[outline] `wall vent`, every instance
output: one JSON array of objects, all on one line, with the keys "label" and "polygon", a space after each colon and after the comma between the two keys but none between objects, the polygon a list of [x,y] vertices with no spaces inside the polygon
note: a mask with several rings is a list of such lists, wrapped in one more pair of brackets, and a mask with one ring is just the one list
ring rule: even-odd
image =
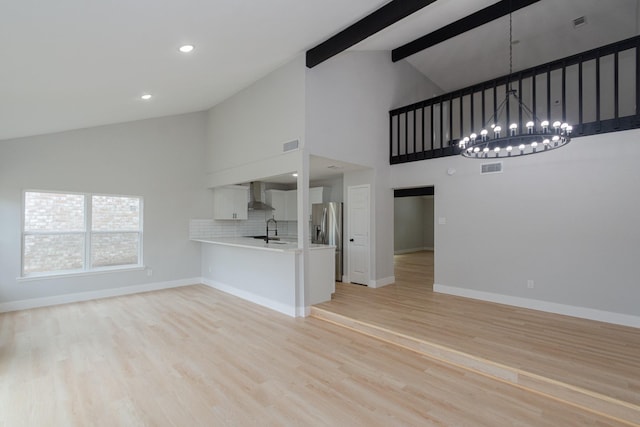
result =
[{"label": "wall vent", "polygon": [[283,152],[286,152],[298,149],[299,147],[299,142],[298,140],[294,140],[283,144]]},{"label": "wall vent", "polygon": [[585,15],[580,17],[573,20],[573,27],[576,28],[586,24],[586,19]]},{"label": "wall vent", "polygon": [[503,171],[503,163],[501,162],[497,162],[493,163],[486,163],[481,165],[481,174],[500,173],[504,172]]}]

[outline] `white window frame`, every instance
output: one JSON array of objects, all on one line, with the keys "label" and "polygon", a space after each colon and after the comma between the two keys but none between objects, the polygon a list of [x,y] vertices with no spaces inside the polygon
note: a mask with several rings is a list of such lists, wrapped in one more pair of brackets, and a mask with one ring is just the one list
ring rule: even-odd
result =
[{"label": "white window frame", "polygon": [[[115,271],[144,269],[143,256],[143,243],[144,197],[135,195],[108,194],[100,193],[84,193],[68,191],[38,190],[29,189],[23,191],[22,198],[21,221],[21,279],[41,278],[72,275],[84,275],[92,273],[102,273]],[[75,195],[80,195],[84,197],[84,231],[55,232],[45,231],[25,231],[26,193],[45,193]],[[66,235],[79,234],[84,235],[83,267],[80,269],[51,271],[25,274],[24,270],[25,244],[25,236],[30,235],[42,235]],[[139,229],[135,231],[112,230],[106,231],[92,231],[92,202],[93,196],[119,197],[134,198],[139,200],[140,206]],[[138,264],[126,264],[92,268],[91,250],[92,236],[96,234],[108,234],[111,233],[127,233],[138,234]]]}]

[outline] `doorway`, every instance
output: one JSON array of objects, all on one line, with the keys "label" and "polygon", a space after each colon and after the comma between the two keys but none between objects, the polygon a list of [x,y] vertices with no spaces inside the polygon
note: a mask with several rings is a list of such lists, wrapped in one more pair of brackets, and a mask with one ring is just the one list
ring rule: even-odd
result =
[{"label": "doorway", "polygon": [[424,288],[433,289],[434,275],[434,220],[435,214],[434,191],[433,186],[394,190],[394,273],[397,284],[414,284]]}]

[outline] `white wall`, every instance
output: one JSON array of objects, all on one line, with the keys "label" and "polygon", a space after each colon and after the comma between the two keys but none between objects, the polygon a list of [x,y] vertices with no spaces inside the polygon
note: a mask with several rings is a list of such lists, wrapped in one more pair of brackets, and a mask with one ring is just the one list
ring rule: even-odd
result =
[{"label": "white wall", "polygon": [[[479,171],[482,160],[451,157],[392,166],[392,186],[396,188],[435,185],[436,218],[444,218],[447,224],[435,226],[435,284],[469,291],[520,298],[613,313],[640,316],[640,285],[638,263],[640,256],[640,194],[638,190],[640,171],[637,164],[640,157],[640,129],[574,139],[566,148],[538,155],[504,160],[504,173],[480,176]],[[457,172],[452,176],[446,175],[447,168],[455,168]],[[527,280],[534,280],[534,289],[527,288]]]},{"label": "white wall", "polygon": [[[189,218],[210,217],[212,213],[212,200],[210,192],[205,189],[204,160],[206,113],[189,114],[11,140],[0,141],[0,303],[84,292],[91,292],[122,287],[195,278],[200,276],[200,244],[188,241]],[[144,200],[144,264],[154,271],[150,278],[145,271],[134,271],[18,282],[16,278],[20,276],[21,238],[21,208],[22,192],[26,189],[90,192],[142,196]]]},{"label": "white wall", "polygon": [[[388,161],[389,110],[393,108],[430,97],[442,91],[405,61],[392,64],[389,52],[345,52],[307,71],[306,100],[306,144],[310,154],[343,161],[373,168],[370,172],[345,174],[345,195],[349,182],[371,185],[371,280],[387,283],[393,279],[393,193],[390,183],[390,167]],[[348,210],[348,200],[345,200],[345,217]]]},{"label": "white wall", "polygon": [[424,248],[434,250],[434,223],[435,225],[434,216],[435,209],[434,204],[434,196],[428,196],[426,197],[422,197],[423,209],[424,209],[423,228],[423,240]]},{"label": "white wall", "polygon": [[208,118],[206,169],[210,176],[210,185],[224,185],[277,175],[296,170],[299,165],[299,155],[295,154],[283,155],[283,144],[297,139],[302,147],[304,143],[305,125],[305,86],[304,59],[302,55],[209,110]]},{"label": "white wall", "polygon": [[433,197],[414,196],[416,197],[402,197],[394,198],[394,251],[396,254],[405,253],[428,249],[433,249]]}]

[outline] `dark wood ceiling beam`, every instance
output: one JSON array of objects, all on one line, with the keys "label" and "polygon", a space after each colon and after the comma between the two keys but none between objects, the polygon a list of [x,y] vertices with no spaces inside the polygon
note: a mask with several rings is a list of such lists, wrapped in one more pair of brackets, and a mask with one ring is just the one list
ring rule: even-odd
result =
[{"label": "dark wood ceiling beam", "polygon": [[372,35],[436,1],[437,0],[393,0],[382,7],[340,32],[306,52],[306,67],[311,68],[358,43]]},{"label": "dark wood ceiling beam", "polygon": [[488,23],[503,16],[508,15],[511,11],[515,11],[528,6],[541,0],[503,0],[494,4],[450,24],[415,40],[393,50],[392,51],[392,61],[396,62],[437,44],[480,26]]}]

